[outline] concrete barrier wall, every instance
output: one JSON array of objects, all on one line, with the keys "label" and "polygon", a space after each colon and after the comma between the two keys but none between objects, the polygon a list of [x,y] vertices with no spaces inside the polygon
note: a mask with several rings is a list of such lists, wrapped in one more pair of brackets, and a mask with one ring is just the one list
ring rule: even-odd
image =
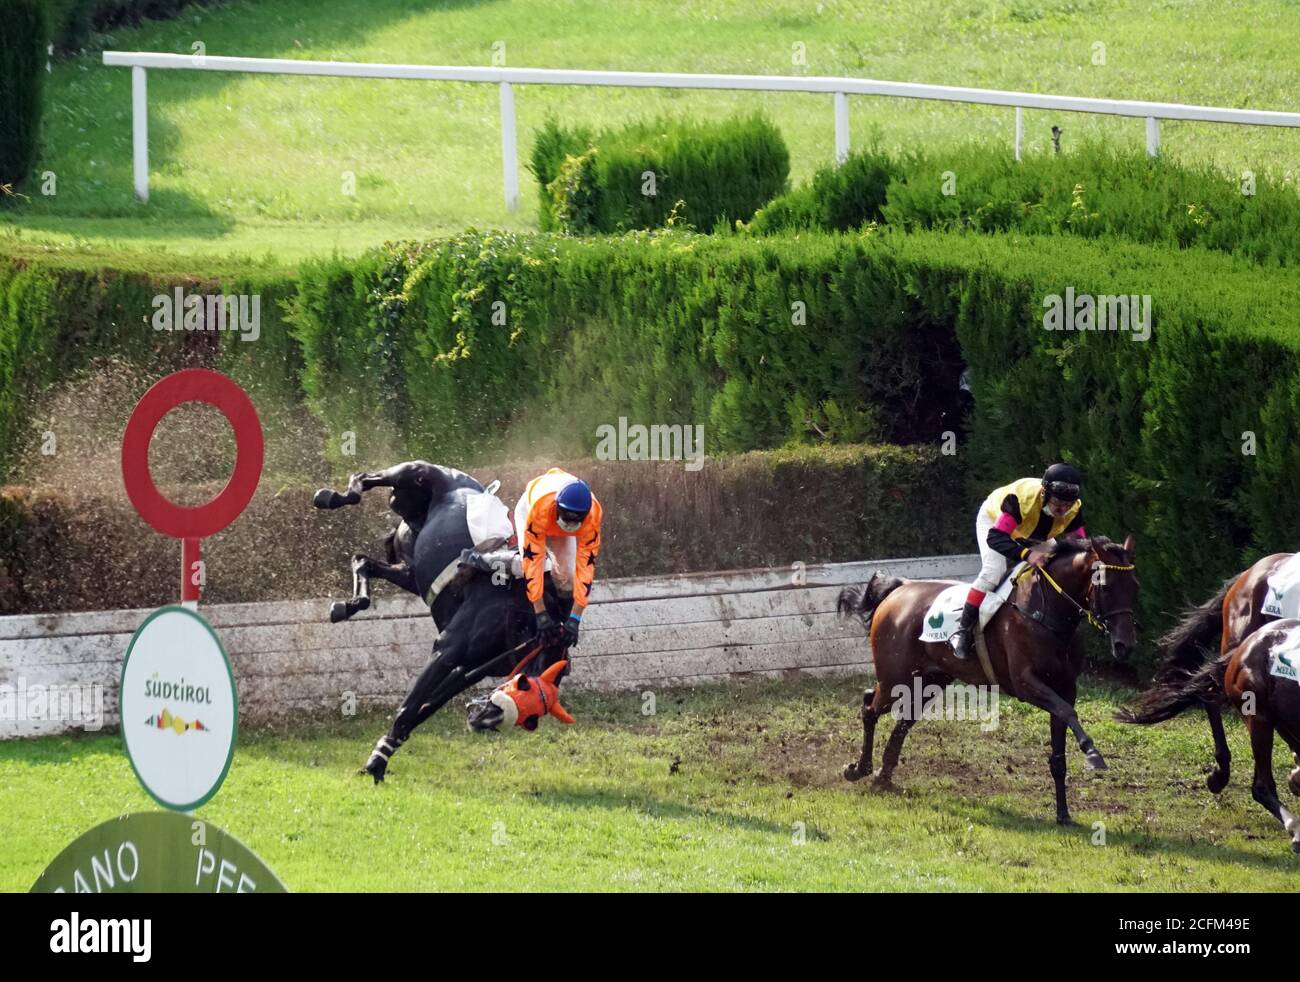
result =
[{"label": "concrete barrier wall", "polygon": [[[568,686],[607,689],[660,688],[791,672],[821,674],[869,671],[869,655],[859,625],[835,617],[835,598],[844,585],[865,581],[875,569],[906,578],[973,578],[980,566],[976,554],[601,581],[597,582]],[[340,625],[327,622],[328,600],[205,606],[200,610],[216,629],[232,661],[239,694],[241,721],[250,724],[343,712],[345,700],[354,700],[356,709],[395,709],[428,659],[437,633],[425,606],[415,597],[379,596],[371,610]],[[47,735],[82,728],[64,718],[29,719],[27,709],[38,686],[64,700],[60,709],[46,708],[46,717],[68,716],[73,696],[101,697],[104,726],[116,726],[120,669],[129,640],[150,610],[119,611],[0,617],[0,738]]]}]

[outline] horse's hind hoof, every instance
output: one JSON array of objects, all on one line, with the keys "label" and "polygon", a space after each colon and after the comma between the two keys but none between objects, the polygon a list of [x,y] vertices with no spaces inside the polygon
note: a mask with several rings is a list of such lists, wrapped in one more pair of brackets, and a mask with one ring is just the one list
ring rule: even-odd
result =
[{"label": "horse's hind hoof", "polygon": [[1218,795],[1223,791],[1228,782],[1228,776],[1220,771],[1216,771],[1207,776],[1206,783],[1207,787],[1211,793]]},{"label": "horse's hind hoof", "polygon": [[1078,827],[1078,823],[1067,813],[1057,815],[1056,822],[1059,826],[1070,828]]},{"label": "horse's hind hoof", "polygon": [[322,509],[331,509],[337,507],[336,500],[339,496],[333,489],[327,488],[321,488],[315,494],[312,502],[314,507]]},{"label": "horse's hind hoof", "polygon": [[848,781],[855,782],[866,776],[866,773],[859,770],[858,764],[855,762],[846,766],[843,770],[843,777]]},{"label": "horse's hind hoof", "polygon": [[1085,764],[1088,770],[1106,770],[1108,767],[1102,755],[1095,748],[1086,753],[1085,758]]}]

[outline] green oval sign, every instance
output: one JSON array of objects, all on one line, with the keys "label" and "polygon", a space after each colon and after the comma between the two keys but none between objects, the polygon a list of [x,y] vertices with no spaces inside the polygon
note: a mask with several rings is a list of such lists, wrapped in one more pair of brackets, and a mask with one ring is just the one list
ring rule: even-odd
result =
[{"label": "green oval sign", "polygon": [[135,813],[106,821],[86,832],[61,851],[30,889],[34,893],[119,893],[142,892],[186,893],[284,893],[288,890],[275,875],[249,848],[211,823],[175,812]]}]

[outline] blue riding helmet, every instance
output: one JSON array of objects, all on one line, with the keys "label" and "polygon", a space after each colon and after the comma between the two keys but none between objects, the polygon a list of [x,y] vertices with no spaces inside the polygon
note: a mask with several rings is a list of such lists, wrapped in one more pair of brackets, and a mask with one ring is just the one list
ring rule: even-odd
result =
[{"label": "blue riding helmet", "polygon": [[592,503],[592,497],[590,489],[584,481],[575,479],[561,488],[556,497],[557,519],[562,527],[569,526],[575,531],[590,511]]}]

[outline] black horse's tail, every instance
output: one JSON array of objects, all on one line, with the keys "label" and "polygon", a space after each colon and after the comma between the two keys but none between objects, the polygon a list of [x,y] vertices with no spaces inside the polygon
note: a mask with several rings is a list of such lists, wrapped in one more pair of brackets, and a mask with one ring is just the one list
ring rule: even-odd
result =
[{"label": "black horse's tail", "polygon": [[1134,709],[1122,708],[1116,711],[1115,718],[1122,722],[1141,725],[1150,725],[1171,719],[1190,707],[1212,705],[1224,701],[1223,686],[1227,660],[1217,658],[1195,669],[1169,669],[1141,695]]},{"label": "black horse's tail", "polygon": [[1235,577],[1226,581],[1221,588],[1212,598],[1201,605],[1185,611],[1183,619],[1157,642],[1157,647],[1164,657],[1156,676],[1157,682],[1166,675],[1183,676],[1198,669],[1218,654],[1223,626],[1223,604],[1229,590],[1236,581]]},{"label": "black horse's tail", "polygon": [[872,619],[877,608],[892,591],[902,585],[903,581],[896,577],[886,577],[884,573],[876,571],[867,583],[859,587],[849,586],[841,590],[837,600],[837,612],[841,618],[856,616],[860,618],[867,633],[870,633]]},{"label": "black horse's tail", "polygon": [[1225,582],[1220,590],[1206,602],[1185,612],[1183,619],[1156,643],[1164,658],[1150,686],[1140,697],[1134,709],[1121,708],[1115,717],[1122,722],[1146,725],[1167,721],[1191,706],[1211,704],[1223,699],[1222,685],[1226,665],[1217,658],[1223,626],[1222,604],[1235,581],[1235,577]]}]

